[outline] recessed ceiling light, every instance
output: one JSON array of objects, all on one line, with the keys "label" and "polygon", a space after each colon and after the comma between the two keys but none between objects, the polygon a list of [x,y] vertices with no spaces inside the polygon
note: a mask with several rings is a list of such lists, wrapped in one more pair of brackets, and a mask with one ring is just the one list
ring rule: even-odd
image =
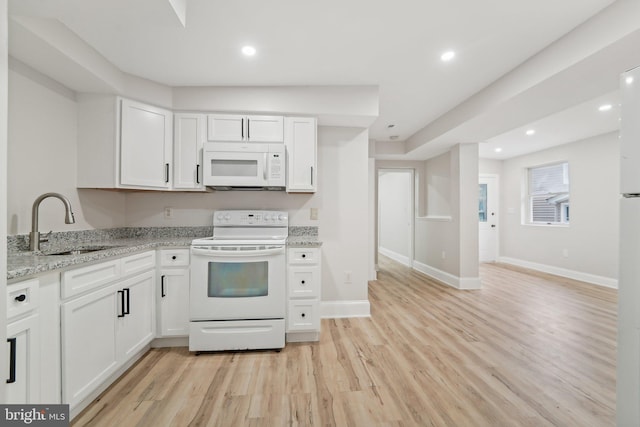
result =
[{"label": "recessed ceiling light", "polygon": [[254,56],[256,53],[256,49],[252,46],[247,45],[242,48],[242,53],[246,56]]},{"label": "recessed ceiling light", "polygon": [[495,148],[494,150],[496,153],[500,153],[502,150],[502,148],[498,147],[499,148]]},{"label": "recessed ceiling light", "polygon": [[604,104],[599,107],[598,110],[602,112],[611,110],[612,109],[612,105],[610,104]]},{"label": "recessed ceiling light", "polygon": [[441,59],[443,62],[447,62],[452,60],[455,56],[457,54],[453,51],[446,51],[441,55]]},{"label": "recessed ceiling light", "polygon": [[530,129],[525,132],[527,134],[525,135],[531,136],[535,134],[535,130],[534,129]]},{"label": "recessed ceiling light", "polygon": [[392,140],[397,140],[399,137],[399,135],[391,135],[389,138]]},{"label": "recessed ceiling light", "polygon": [[626,84],[630,85],[631,84],[633,83],[634,79],[635,78],[631,76],[627,76],[625,80]]}]

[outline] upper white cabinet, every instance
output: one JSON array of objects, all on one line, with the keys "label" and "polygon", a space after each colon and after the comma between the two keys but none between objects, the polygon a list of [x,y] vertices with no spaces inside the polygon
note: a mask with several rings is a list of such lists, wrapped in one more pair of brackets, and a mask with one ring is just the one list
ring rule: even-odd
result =
[{"label": "upper white cabinet", "polygon": [[230,142],[234,141],[257,142],[283,142],[283,117],[279,116],[257,116],[217,114],[209,114],[207,117],[207,139],[210,141],[217,141]]},{"label": "upper white cabinet", "polygon": [[202,179],[202,153],[205,137],[206,116],[203,114],[194,114],[180,113],[174,115],[174,123],[173,188],[183,190],[205,190]]},{"label": "upper white cabinet", "polygon": [[120,144],[120,186],[129,187],[168,189],[170,185],[171,170],[173,115],[171,111],[128,100],[120,99],[121,117]]},{"label": "upper white cabinet", "polygon": [[84,94],[78,96],[78,142],[77,187],[82,188],[119,188],[167,190],[171,187],[173,132],[173,115],[171,111],[129,100],[106,95]]},{"label": "upper white cabinet", "polygon": [[315,118],[295,117],[286,117],[284,123],[285,135],[284,133],[287,156],[286,192],[315,192],[317,187],[317,126]]}]

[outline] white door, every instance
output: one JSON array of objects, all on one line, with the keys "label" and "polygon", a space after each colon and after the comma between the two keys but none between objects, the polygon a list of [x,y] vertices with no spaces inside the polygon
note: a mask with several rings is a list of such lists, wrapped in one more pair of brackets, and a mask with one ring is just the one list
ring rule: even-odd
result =
[{"label": "white door", "polygon": [[498,253],[498,175],[481,175],[479,181],[479,200],[478,204],[479,226],[479,262],[492,262],[496,261]]},{"label": "white door", "polygon": [[379,171],[378,182],[378,249],[380,253],[408,266],[412,266],[413,254],[413,173],[413,169],[384,169]]},{"label": "white door", "polygon": [[161,270],[160,299],[160,323],[160,336],[187,336],[189,332],[189,269],[178,269],[174,268]]},{"label": "white door", "polygon": [[118,318],[116,333],[116,345],[118,361],[122,362],[127,361],[154,338],[154,315],[153,306],[155,283],[155,271],[149,271],[123,281],[117,284],[119,290],[121,314]]}]

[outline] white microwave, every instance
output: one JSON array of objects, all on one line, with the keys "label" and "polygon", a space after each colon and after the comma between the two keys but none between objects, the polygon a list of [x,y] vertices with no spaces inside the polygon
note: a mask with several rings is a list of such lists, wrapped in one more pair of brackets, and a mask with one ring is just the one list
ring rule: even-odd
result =
[{"label": "white microwave", "polygon": [[204,185],[220,190],[242,189],[249,190],[283,190],[285,186],[285,145],[281,143],[273,143],[206,142],[204,146],[203,155],[203,179]]}]

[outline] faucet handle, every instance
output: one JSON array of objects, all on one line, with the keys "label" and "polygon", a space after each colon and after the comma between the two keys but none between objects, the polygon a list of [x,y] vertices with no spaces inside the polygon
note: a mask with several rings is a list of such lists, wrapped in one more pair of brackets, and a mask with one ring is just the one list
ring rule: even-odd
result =
[{"label": "faucet handle", "polygon": [[52,230],[49,231],[49,232],[41,236],[39,240],[41,241],[39,242],[48,242],[49,240],[49,238],[52,232]]}]

